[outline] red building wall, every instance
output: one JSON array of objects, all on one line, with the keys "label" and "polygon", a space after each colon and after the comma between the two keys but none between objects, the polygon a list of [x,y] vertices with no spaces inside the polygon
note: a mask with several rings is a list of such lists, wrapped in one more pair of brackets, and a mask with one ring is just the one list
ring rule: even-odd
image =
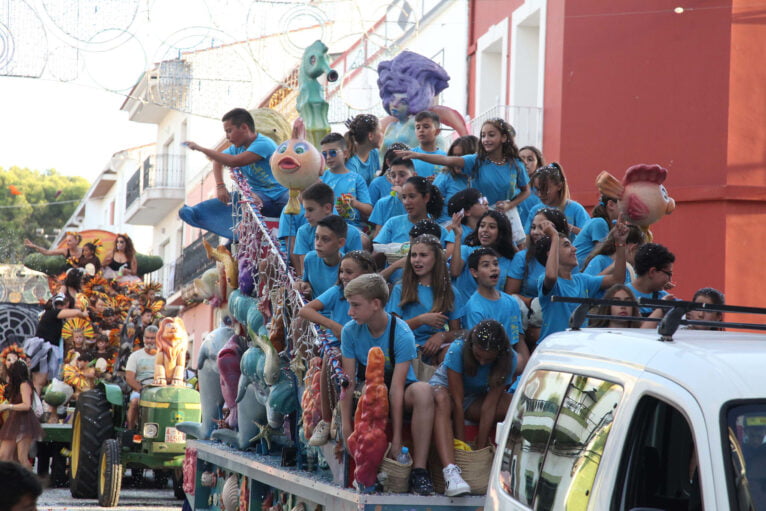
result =
[{"label": "red building wall", "polygon": [[[665,244],[678,256],[674,278],[679,296],[688,299],[698,287],[713,286],[726,291],[728,302],[754,305],[764,301],[755,294],[766,282],[766,270],[757,260],[766,247],[762,218],[766,196],[766,96],[762,90],[766,77],[766,15],[745,0],[698,0],[684,3],[685,11],[678,15],[666,0],[622,0],[616,3],[599,0],[547,0],[544,100],[544,151],[547,161],[560,161],[566,171],[574,199],[590,207],[598,198],[593,179],[603,169],[619,177],[632,163],[659,163],[670,171],[666,185],[679,207],[654,228],[655,241]],[[497,3],[480,0],[472,3],[471,37],[475,41],[493,24],[511,14],[518,2]],[[469,87],[471,96],[475,82],[472,74]]]}]

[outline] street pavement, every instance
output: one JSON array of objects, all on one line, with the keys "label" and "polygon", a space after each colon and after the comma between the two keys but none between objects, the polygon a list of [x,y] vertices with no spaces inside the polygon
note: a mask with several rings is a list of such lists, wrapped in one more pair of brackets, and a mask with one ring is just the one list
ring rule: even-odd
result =
[{"label": "street pavement", "polygon": [[99,506],[96,499],[73,499],[68,488],[47,488],[38,500],[38,511],[68,511],[91,510],[140,511],[148,510],[157,511],[179,511],[182,507],[182,501],[175,499],[172,489],[129,489],[123,488],[121,492],[118,506],[113,508],[104,508]]}]

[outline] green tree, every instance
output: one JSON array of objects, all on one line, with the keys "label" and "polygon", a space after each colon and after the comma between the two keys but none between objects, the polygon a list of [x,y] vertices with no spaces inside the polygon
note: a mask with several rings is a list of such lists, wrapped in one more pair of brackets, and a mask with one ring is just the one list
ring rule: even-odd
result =
[{"label": "green tree", "polygon": [[60,229],[72,214],[90,186],[88,181],[81,177],[71,177],[65,176],[52,169],[42,171],[14,166],[9,169],[0,168],[0,263],[21,263],[26,250],[23,245],[23,239],[28,238],[42,246],[48,246],[51,241],[38,234],[41,229],[46,234],[51,234],[56,229]]}]

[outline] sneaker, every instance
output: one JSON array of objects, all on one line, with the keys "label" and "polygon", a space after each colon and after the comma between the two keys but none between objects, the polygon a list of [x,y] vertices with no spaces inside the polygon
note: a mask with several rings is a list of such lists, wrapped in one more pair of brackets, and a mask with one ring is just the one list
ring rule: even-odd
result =
[{"label": "sneaker", "polygon": [[321,446],[327,443],[330,435],[330,424],[324,420],[320,420],[320,422],[316,426],[308,443],[311,446]]},{"label": "sneaker", "polygon": [[445,482],[445,496],[452,497],[470,493],[471,489],[469,485],[461,476],[461,468],[454,464],[451,464],[443,469],[443,474]]},{"label": "sneaker", "polygon": [[412,492],[421,495],[432,495],[434,492],[434,488],[427,470],[420,468],[415,468],[411,470],[410,479],[410,488]]}]

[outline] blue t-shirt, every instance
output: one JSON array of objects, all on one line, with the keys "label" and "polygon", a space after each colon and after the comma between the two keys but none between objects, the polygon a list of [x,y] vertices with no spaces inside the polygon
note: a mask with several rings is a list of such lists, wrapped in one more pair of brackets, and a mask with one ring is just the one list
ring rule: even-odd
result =
[{"label": "blue t-shirt", "polygon": [[[482,246],[469,246],[461,245],[461,255],[463,263],[463,268],[461,274],[457,277],[453,279],[454,286],[457,290],[456,299],[456,303],[460,304],[464,303],[473,295],[477,288],[477,282],[471,274],[468,264],[468,257]],[[496,287],[499,291],[504,291],[511,265],[511,260],[501,256],[498,259],[500,273]]]},{"label": "blue t-shirt", "polygon": [[279,199],[287,190],[276,181],[272,173],[270,166],[270,159],[277,146],[274,141],[262,134],[258,134],[255,140],[248,146],[231,146],[223,151],[225,154],[236,155],[246,152],[251,152],[260,156],[261,159],[249,165],[240,167],[252,191],[259,195],[262,194],[273,200]]},{"label": "blue t-shirt", "polygon": [[[450,346],[443,362],[444,367],[462,375],[463,387],[465,396],[474,395],[485,395],[489,390],[489,379],[494,362],[484,365],[478,365],[475,376],[469,376],[464,373],[463,368],[463,351],[465,344],[464,339],[455,339]],[[513,382],[516,365],[516,357],[514,352],[514,361],[511,369],[505,380],[505,384],[507,385]]]},{"label": "blue t-shirt", "polygon": [[[386,221],[377,236],[375,237],[374,242],[383,244],[394,243],[402,243],[409,242],[409,232],[415,225],[409,219],[407,214],[391,217]],[[440,226],[441,234],[440,239],[443,246],[454,241],[454,232],[446,230],[443,226]]]},{"label": "blue t-shirt", "polygon": [[315,299],[322,303],[323,308],[321,314],[330,319],[344,326],[351,319],[348,313],[349,305],[344,295],[344,291],[342,285],[333,285]]},{"label": "blue t-shirt", "polygon": [[[637,290],[632,283],[626,283],[626,286],[632,291],[635,296],[637,300],[643,297],[644,298],[659,300],[668,294],[666,291],[662,290],[652,293],[644,293]],[[654,309],[648,306],[641,306],[640,309],[641,315],[645,317],[649,315]]]},{"label": "blue t-shirt", "polygon": [[[598,275],[614,263],[613,258],[603,254],[599,254],[593,258],[582,272],[583,273],[591,275]],[[626,267],[624,284],[629,284],[631,281],[631,276],[630,272]],[[605,290],[603,290],[596,294],[596,298],[602,298]]]},{"label": "blue t-shirt", "polygon": [[369,154],[366,162],[362,162],[358,155],[354,155],[346,161],[346,168],[362,176],[367,184],[371,183],[376,173],[380,168],[380,158],[378,149],[372,149]]},{"label": "blue t-shirt", "polygon": [[574,303],[554,302],[550,301],[552,296],[576,297],[586,298],[595,297],[600,290],[604,276],[594,276],[580,273],[573,274],[571,279],[557,278],[556,283],[547,295],[543,291],[544,275],[539,278],[538,285],[538,294],[543,316],[542,325],[538,344],[543,341],[545,337],[553,333],[563,331],[568,328],[570,315],[576,308],[578,304]]},{"label": "blue t-shirt", "polygon": [[577,259],[581,271],[583,269],[583,265],[589,254],[598,243],[606,238],[609,232],[609,226],[604,218],[598,217],[588,219],[580,232],[576,237],[573,243],[577,251]]},{"label": "blue t-shirt", "polygon": [[434,186],[439,189],[444,199],[443,215],[448,215],[447,205],[450,199],[457,193],[467,188],[468,188],[468,178],[461,174],[455,179],[449,171],[445,170],[437,175],[433,183]]},{"label": "blue t-shirt", "polygon": [[[302,255],[314,250],[314,245],[316,230],[316,226],[312,226],[307,222],[298,229],[296,237],[293,253],[297,255]],[[358,250],[362,250],[362,246],[361,235],[358,229],[352,225],[348,225],[347,229],[346,242],[340,249],[341,254],[345,254],[351,251]]]},{"label": "blue t-shirt", "polygon": [[476,154],[462,156],[464,162],[463,173],[471,177],[471,187],[478,189],[488,200],[491,206],[500,201],[507,200],[516,196],[520,192],[520,188],[528,185],[529,181],[525,166],[519,159],[515,159],[502,165],[498,165],[486,159],[479,161]]},{"label": "blue t-shirt", "polygon": [[387,220],[395,216],[405,215],[406,211],[399,197],[390,195],[385,197],[384,197],[375,204],[372,212],[369,218],[369,222],[378,225],[384,225]]},{"label": "blue t-shirt", "polygon": [[[429,177],[440,173],[444,166],[426,162],[415,158],[412,159],[416,172],[419,177]],[[424,154],[446,155],[446,152],[440,149],[432,152],[426,151],[419,146],[412,149],[413,152]]]},{"label": "blue t-shirt", "polygon": [[298,229],[303,225],[308,223],[305,217],[305,210],[301,204],[299,214],[289,215],[285,213],[286,205],[283,209],[279,217],[278,238],[284,238],[292,236],[296,236]]},{"label": "blue t-shirt", "polygon": [[380,199],[390,195],[392,185],[385,175],[375,177],[370,183],[368,187],[369,194],[371,202],[374,206]]},{"label": "blue t-shirt", "polygon": [[[389,337],[391,321],[396,321],[394,333],[394,358],[396,364],[417,359],[417,351],[413,333],[404,321],[389,314],[387,325],[382,335],[378,337],[372,337],[367,324],[359,324],[353,320],[346,323],[342,330],[341,352],[343,357],[355,359],[360,364],[367,365],[368,351],[375,346],[381,348],[385,356],[387,369],[392,369],[389,351]],[[406,382],[411,383],[418,381],[411,366],[407,374]]]},{"label": "blue t-shirt", "polygon": [[[333,188],[336,204],[342,194],[350,194],[360,202],[372,205],[367,185],[363,178],[359,174],[352,172],[348,172],[340,174],[336,174],[331,171],[325,171],[321,178],[323,182]],[[349,218],[345,218],[348,222],[356,224],[362,220],[359,211],[355,209],[351,209]]]},{"label": "blue t-shirt", "polygon": [[[584,207],[575,201],[569,199],[564,209],[564,214],[569,224],[582,229],[590,217]],[[525,232],[529,233],[532,221],[537,212],[547,207],[544,203],[540,202],[537,206],[531,209],[524,225]],[[576,234],[571,236],[574,241],[576,238]]]},{"label": "blue t-shirt", "polygon": [[[419,301],[407,304],[403,307],[399,305],[402,294],[402,283],[396,284],[391,292],[386,308],[387,312],[396,314],[406,321],[422,314],[430,312],[433,306],[433,292],[431,287],[418,284],[418,295]],[[415,336],[416,343],[418,346],[425,344],[432,335],[438,332],[445,331],[445,328],[439,329],[424,324],[413,331]],[[454,306],[452,311],[440,311],[451,319],[456,319],[457,315]],[[455,290],[453,285],[453,295]]]},{"label": "blue t-shirt", "polygon": [[540,199],[537,195],[534,188],[530,186],[530,195],[523,201],[517,205],[517,210],[519,214],[521,221],[526,220],[531,210],[536,207],[542,203]]},{"label": "blue t-shirt", "polygon": [[312,250],[305,255],[304,262],[304,268],[303,281],[307,282],[311,285],[312,291],[312,299],[317,297],[336,284],[338,278],[339,264],[332,266],[328,266],[321,257],[318,256],[316,252]]},{"label": "blue t-shirt", "polygon": [[503,326],[512,345],[516,345],[519,341],[519,336],[524,333],[520,309],[515,298],[501,291],[498,300],[490,300],[475,291],[459,313],[463,329],[470,329],[483,320],[491,319],[500,322]]},{"label": "blue t-shirt", "polygon": [[525,275],[526,258],[528,250],[525,249],[516,253],[512,259],[508,277],[514,279],[522,281],[521,289],[519,294],[526,297],[534,297],[538,296],[538,281],[541,275],[545,274],[545,267],[541,264],[533,257],[530,261]]}]

